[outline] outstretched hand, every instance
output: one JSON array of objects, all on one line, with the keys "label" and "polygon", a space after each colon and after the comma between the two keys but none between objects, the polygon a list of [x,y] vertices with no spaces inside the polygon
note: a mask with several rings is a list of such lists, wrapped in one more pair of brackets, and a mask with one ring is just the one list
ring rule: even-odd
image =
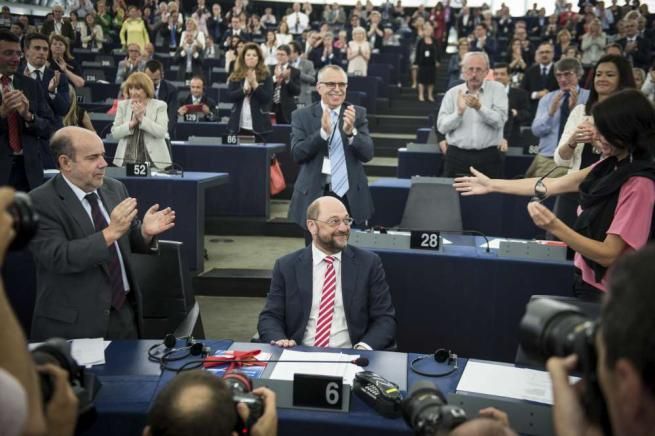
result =
[{"label": "outstretched hand", "polygon": [[456,191],[461,193],[462,196],[481,195],[487,194],[491,192],[491,179],[484,174],[472,167],[470,169],[472,176],[467,176],[455,178],[453,185]]},{"label": "outstretched hand", "polygon": [[159,211],[159,205],[155,204],[148,209],[144,216],[142,226],[142,232],[144,237],[149,238],[160,234],[174,227],[175,223],[175,212],[170,207]]}]

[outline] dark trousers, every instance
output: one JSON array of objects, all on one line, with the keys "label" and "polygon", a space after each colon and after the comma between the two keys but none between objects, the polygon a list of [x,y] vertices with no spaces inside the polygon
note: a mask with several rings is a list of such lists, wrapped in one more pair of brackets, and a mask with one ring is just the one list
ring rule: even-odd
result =
[{"label": "dark trousers", "polygon": [[13,155],[9,178],[9,186],[13,187],[15,190],[20,191],[28,192],[30,189],[30,187],[25,168],[24,159],[23,155]]},{"label": "dark trousers", "polygon": [[289,124],[289,120],[287,120],[280,103],[274,103],[272,108],[275,115],[276,120],[276,124]]},{"label": "dark trousers", "polygon": [[470,175],[470,167],[473,166],[476,170],[480,171],[491,178],[500,178],[502,174],[503,156],[496,146],[494,146],[479,150],[467,150],[452,145],[447,148],[445,157],[444,172],[443,176],[451,178],[467,175]]},{"label": "dark trousers", "polygon": [[115,340],[126,339],[139,339],[138,331],[134,307],[128,295],[128,297],[122,307],[118,310],[111,308],[110,313],[109,322],[105,339]]},{"label": "dark trousers", "polygon": [[601,303],[605,293],[601,290],[583,281],[581,271],[576,268],[574,275],[573,292],[575,297],[583,301],[598,303]]}]

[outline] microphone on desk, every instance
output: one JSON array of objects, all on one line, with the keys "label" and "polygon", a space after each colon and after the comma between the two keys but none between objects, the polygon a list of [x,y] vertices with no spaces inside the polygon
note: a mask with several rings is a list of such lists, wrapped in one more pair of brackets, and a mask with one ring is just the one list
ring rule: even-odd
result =
[{"label": "microphone on desk", "polygon": [[[443,230],[435,229],[431,231],[442,233],[456,233],[476,235],[481,236],[485,241],[485,252],[490,253],[490,243],[487,235],[480,231],[476,230]],[[389,230],[409,232],[413,231],[412,229],[402,228],[399,227],[390,229],[383,226],[374,226],[366,231],[378,231],[382,234],[387,234]]]},{"label": "microphone on desk", "polygon": [[350,361],[310,360],[258,360],[254,359],[244,360],[229,360],[222,356],[211,356],[203,359],[205,367],[211,367],[224,364],[237,363],[260,363],[264,364],[273,363],[333,363],[350,363],[361,367],[365,367],[369,365],[369,359],[365,357],[360,357]]},{"label": "microphone on desk", "polygon": [[[161,170],[157,169],[157,171],[165,174],[172,175],[180,175],[180,177],[184,178],[184,168],[179,164],[173,161],[171,161],[169,166]],[[111,156],[105,155],[104,157],[107,162],[111,161],[113,166],[113,161],[116,156]],[[149,163],[156,164],[169,164],[169,162],[151,161]],[[116,165],[112,167],[117,167]]]}]

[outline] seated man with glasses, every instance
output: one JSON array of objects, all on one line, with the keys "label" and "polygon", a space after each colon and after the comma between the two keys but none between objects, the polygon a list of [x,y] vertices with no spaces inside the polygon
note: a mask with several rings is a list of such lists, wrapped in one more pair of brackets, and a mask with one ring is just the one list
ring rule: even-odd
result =
[{"label": "seated man with glasses", "polygon": [[260,339],[282,347],[292,347],[298,344],[308,346],[383,350],[394,344],[396,327],[395,313],[381,260],[376,254],[348,245],[350,226],[353,222],[342,202],[331,196],[324,196],[313,201],[308,208],[306,225],[314,240],[311,245],[281,258],[276,261],[270,288],[265,306],[259,317],[258,328]]},{"label": "seated man with glasses", "polygon": [[[322,100],[292,113],[291,156],[300,166],[289,210],[289,219],[306,229],[306,210],[311,202],[323,195],[331,195],[341,200],[356,224],[362,224],[372,216],[373,207],[367,179],[362,163],[370,161],[374,153],[373,142],[369,134],[366,111],[363,107],[351,105],[345,102],[347,86],[347,75],[341,67],[329,64],[318,72],[317,90]],[[306,233],[306,243],[311,240],[310,235]]]}]

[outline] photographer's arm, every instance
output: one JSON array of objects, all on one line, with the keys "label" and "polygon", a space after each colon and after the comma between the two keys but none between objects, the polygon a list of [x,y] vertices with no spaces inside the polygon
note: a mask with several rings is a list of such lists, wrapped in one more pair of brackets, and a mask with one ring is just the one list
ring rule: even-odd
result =
[{"label": "photographer's arm", "polygon": [[[0,353],[0,366],[14,377],[26,391],[28,402],[28,415],[23,434],[28,435],[38,435],[45,434],[45,423],[42,411],[42,401],[36,371],[27,347],[26,339],[7,298],[2,280],[0,280],[0,343],[4,352]],[[12,219],[6,210],[13,200],[13,190],[6,188],[0,188],[0,266],[4,261],[5,253],[14,236],[14,232],[12,228]]]}]

